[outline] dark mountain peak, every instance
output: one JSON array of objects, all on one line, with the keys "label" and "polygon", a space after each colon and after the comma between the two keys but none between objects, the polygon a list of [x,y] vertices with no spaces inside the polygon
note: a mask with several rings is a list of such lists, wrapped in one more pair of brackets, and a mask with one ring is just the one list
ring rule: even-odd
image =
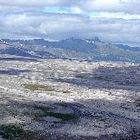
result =
[{"label": "dark mountain peak", "polygon": [[64,40],[60,40],[63,42],[82,42],[84,40],[72,37],[70,38],[68,38]]},{"label": "dark mountain peak", "polygon": [[64,40],[59,41],[59,42],[67,44],[66,46],[72,45],[70,46],[73,47],[79,46],[86,49],[88,47],[92,48],[91,47],[91,46],[95,47],[95,43],[99,42],[103,42],[97,37],[96,37],[92,39],[83,39],[77,38],[71,37],[73,38],[69,38]]},{"label": "dark mountain peak", "polygon": [[45,39],[41,38],[37,39],[32,39],[37,42],[42,42],[47,41]]},{"label": "dark mountain peak", "polygon": [[100,42],[102,41],[98,38],[100,37],[95,36],[93,40],[99,42]]},{"label": "dark mountain peak", "polygon": [[49,42],[44,39],[40,38],[41,39],[34,39],[33,42],[35,42],[37,44],[43,44],[41,45],[46,44],[46,42]]},{"label": "dark mountain peak", "polygon": [[89,41],[93,43],[94,42],[103,42],[98,38],[100,37],[96,37],[95,35],[95,37],[91,39],[86,39]]},{"label": "dark mountain peak", "polygon": [[103,42],[98,38],[100,37],[95,36],[94,38],[90,39],[84,39],[76,38],[72,37],[61,41],[65,42],[85,42],[86,41],[88,43],[101,42]]}]

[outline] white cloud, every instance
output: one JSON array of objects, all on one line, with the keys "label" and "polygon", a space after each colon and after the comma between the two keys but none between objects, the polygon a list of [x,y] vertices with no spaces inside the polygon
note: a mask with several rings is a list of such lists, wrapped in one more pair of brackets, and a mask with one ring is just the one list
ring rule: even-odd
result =
[{"label": "white cloud", "polygon": [[48,0],[50,1],[46,0],[29,0],[31,1],[23,0],[13,0],[15,1],[7,0],[0,0],[0,5],[12,6],[23,7],[35,7],[33,6],[38,7],[50,6],[61,5],[65,4],[66,1],[64,0]]},{"label": "white cloud", "polygon": [[90,13],[90,17],[103,18],[113,19],[117,19],[132,20],[140,20],[140,14],[131,14],[120,12],[114,13],[116,12],[93,12],[95,13]]},{"label": "white cloud", "polygon": [[133,12],[137,13],[136,12],[140,13],[140,8],[139,10],[140,5],[140,1],[138,0],[29,0],[31,1],[23,0],[13,0],[15,1],[7,0],[0,0],[0,5],[9,6],[20,7],[24,8],[24,7],[28,8],[27,7],[33,8],[40,7],[47,7],[51,6],[62,7],[69,7],[67,8],[73,7],[77,7],[79,9],[83,10],[84,12],[89,11],[95,12],[93,11],[105,11],[126,12],[133,13]]},{"label": "white cloud", "polygon": [[105,12],[120,12],[133,13],[131,14],[136,13],[140,13],[140,1],[138,0],[103,0],[105,1],[101,0],[88,0],[84,3],[86,4],[81,4],[81,8],[85,11],[92,12],[98,11]]},{"label": "white cloud", "polygon": [[[16,15],[7,15],[6,17],[0,18],[0,29],[1,33],[2,33],[1,37],[5,37],[7,33],[12,34],[12,37],[19,37],[19,33],[22,37],[31,37],[40,38],[42,37],[48,39],[46,38],[53,39],[61,39],[70,37],[75,36],[73,37],[86,38],[91,38],[95,36],[98,36],[105,40],[108,40],[113,42],[117,41],[124,42],[136,42],[140,43],[139,41],[140,27],[140,20],[136,21],[132,20],[125,21],[120,19],[115,19],[109,20],[105,18],[91,18],[73,15],[66,15],[60,14],[62,15],[43,14],[45,15],[37,14],[20,14]],[[5,36],[2,36],[4,34],[5,32]]]}]

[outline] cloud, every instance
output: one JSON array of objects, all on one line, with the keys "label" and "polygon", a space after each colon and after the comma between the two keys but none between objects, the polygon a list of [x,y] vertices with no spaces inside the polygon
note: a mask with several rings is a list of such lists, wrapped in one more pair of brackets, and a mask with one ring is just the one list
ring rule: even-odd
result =
[{"label": "cloud", "polygon": [[49,1],[43,0],[29,0],[31,1],[23,0],[13,0],[15,1],[7,0],[0,0],[0,5],[12,6],[21,7],[39,7],[50,6],[54,6],[58,5],[61,6],[67,2],[64,0],[53,0]]},{"label": "cloud", "polygon": [[140,13],[139,6],[140,8],[140,1],[138,0],[103,0],[105,1],[101,0],[48,0],[50,1],[44,0],[29,0],[31,1],[23,0],[13,0],[15,1],[7,0],[0,0],[0,5],[5,6],[9,6],[20,7],[24,8],[24,7],[28,8],[27,7],[33,8],[40,7],[54,7],[52,6],[59,7],[68,7],[68,8],[72,7],[76,7],[82,10],[84,11],[82,12],[89,12],[102,11],[111,12],[109,11],[117,12],[121,12],[136,13]]},{"label": "cloud", "polygon": [[83,16],[73,15],[57,14],[18,14],[16,15],[8,15],[4,17],[0,18],[0,31],[4,33],[12,33],[12,37],[18,37],[20,33],[22,36],[29,37],[43,38],[56,39],[62,39],[72,37],[72,36],[80,38],[91,38],[95,36],[98,36],[106,40],[109,40],[115,42],[115,41],[126,42],[130,42],[132,39],[132,42],[139,42],[140,26],[140,21],[135,21],[131,20],[125,21],[122,19],[112,19],[112,20],[104,18],[91,18]]},{"label": "cloud", "polygon": [[93,38],[94,36],[98,36],[102,39],[111,42],[119,42],[135,44],[139,47],[140,41],[140,12],[139,8],[140,4],[140,1],[136,0],[105,0],[107,1],[99,0],[49,0],[51,1],[43,0],[30,0],[28,3],[27,0],[13,0],[15,1],[7,0],[0,0],[0,38],[40,38],[53,39],[57,40],[71,37],[84,38]]}]

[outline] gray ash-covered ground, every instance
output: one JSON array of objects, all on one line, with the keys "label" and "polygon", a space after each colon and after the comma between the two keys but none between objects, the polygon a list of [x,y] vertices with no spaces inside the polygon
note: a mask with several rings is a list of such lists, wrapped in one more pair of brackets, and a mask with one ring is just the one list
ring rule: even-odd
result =
[{"label": "gray ash-covered ground", "polygon": [[50,139],[54,140],[58,139],[67,140],[71,139],[80,140],[102,140],[136,139],[140,139],[140,84],[140,65],[127,63],[97,62],[90,62],[82,61],[84,62],[56,59],[41,59],[35,60],[28,59],[25,61],[20,58],[8,56],[9,59],[5,58],[0,60],[0,133],[1,139],[31,139],[35,140],[44,139]]}]

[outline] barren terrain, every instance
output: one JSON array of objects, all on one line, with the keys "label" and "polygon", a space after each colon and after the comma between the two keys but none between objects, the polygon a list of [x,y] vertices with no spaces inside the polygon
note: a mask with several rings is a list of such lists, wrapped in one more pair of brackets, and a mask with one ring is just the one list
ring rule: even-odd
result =
[{"label": "barren terrain", "polygon": [[1,139],[36,139],[34,140],[42,139],[46,140],[47,139],[53,140],[60,139],[92,140],[96,139],[103,140],[136,139],[140,139],[139,133],[140,127],[140,65],[131,63],[109,62],[97,62],[75,61],[56,59],[44,59],[32,60],[28,59],[26,60],[16,57],[14,59],[7,56],[2,56],[0,62],[0,133]]}]

